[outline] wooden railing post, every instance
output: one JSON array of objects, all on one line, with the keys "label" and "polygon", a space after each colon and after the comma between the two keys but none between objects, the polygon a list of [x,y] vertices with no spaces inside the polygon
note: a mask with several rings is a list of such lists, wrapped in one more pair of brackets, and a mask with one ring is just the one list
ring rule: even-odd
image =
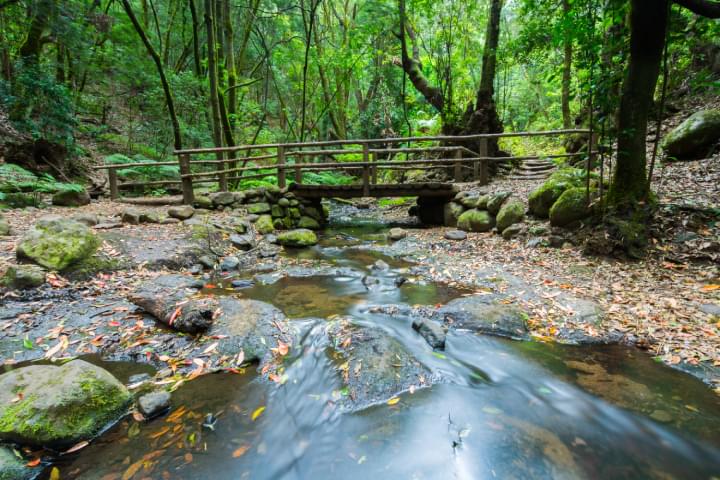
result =
[{"label": "wooden railing post", "polygon": [[485,158],[488,157],[488,139],[484,137],[480,139],[479,146],[479,156],[483,158],[483,159],[475,163],[477,165],[476,176],[476,180],[479,180],[480,185],[484,185],[488,184],[489,179],[489,175],[488,160]]},{"label": "wooden railing post", "polygon": [[303,160],[304,157],[301,155],[297,155],[295,158],[295,183],[299,185],[302,184],[302,169],[300,168],[300,164]]},{"label": "wooden railing post", "polygon": [[278,184],[279,188],[284,189],[286,186],[285,155],[285,150],[284,146],[279,146],[277,149],[277,174]]},{"label": "wooden railing post", "polygon": [[115,200],[119,198],[118,177],[116,168],[110,167],[108,170],[109,181],[110,195],[111,200]]},{"label": "wooden railing post", "polygon": [[183,196],[183,203],[187,205],[192,205],[194,202],[194,195],[192,178],[184,176],[191,174],[190,163],[190,156],[186,154],[181,154],[179,157],[179,169],[181,177],[181,181]]},{"label": "wooden railing post", "polygon": [[[378,170],[376,165],[372,165],[371,175],[371,179],[373,184],[378,184],[377,173]],[[374,152],[371,155],[371,161],[373,164],[377,163],[377,154],[378,153]]]},{"label": "wooden railing post", "polygon": [[[228,187],[227,176],[225,173],[218,173],[218,185],[219,191],[223,192],[228,191]],[[217,172],[223,172],[226,168],[226,162],[224,162],[225,156],[223,152],[218,152],[217,157],[220,161],[217,165]]]},{"label": "wooden railing post", "polygon": [[462,182],[462,161],[461,163],[462,155],[462,150],[458,149],[455,153],[455,157],[456,161],[454,163],[454,176],[455,182],[459,183]]}]

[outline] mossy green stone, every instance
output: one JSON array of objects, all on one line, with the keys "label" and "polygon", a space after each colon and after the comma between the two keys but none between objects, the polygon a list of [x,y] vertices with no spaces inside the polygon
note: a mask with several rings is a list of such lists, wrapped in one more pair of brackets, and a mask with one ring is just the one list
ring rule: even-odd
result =
[{"label": "mossy green stone", "polygon": [[495,221],[488,211],[482,210],[472,209],[464,212],[458,219],[457,227],[461,230],[471,232],[488,232],[494,227]]},{"label": "mossy green stone", "polygon": [[80,190],[61,190],[53,195],[52,200],[53,205],[69,207],[77,207],[90,204],[91,200],[90,196],[84,188]]},{"label": "mossy green stone", "polygon": [[720,109],[710,109],[696,112],[669,133],[663,142],[663,147],[669,157],[674,157],[680,159],[693,158],[708,153],[709,148],[720,139]]},{"label": "mossy green stone", "polygon": [[498,214],[496,220],[498,231],[502,232],[511,225],[522,222],[525,214],[525,208],[522,202],[516,199],[512,199],[503,205]]},{"label": "mossy green stone", "polygon": [[274,226],[272,217],[269,215],[261,215],[255,223],[255,227],[258,233],[263,234],[268,234],[274,232],[275,228]]},{"label": "mossy green stone", "polygon": [[20,289],[33,288],[41,286],[45,283],[45,272],[40,266],[28,264],[26,265],[12,265],[8,267],[2,280],[2,283],[9,288]]},{"label": "mossy green stone", "polygon": [[589,216],[591,212],[587,205],[586,189],[581,187],[574,187],[566,190],[555,203],[550,210],[549,215],[551,225],[561,227],[566,226],[583,219]]},{"label": "mossy green stone", "polygon": [[[133,397],[124,386],[108,372],[82,360],[75,360],[61,366],[45,365],[33,365],[13,370],[0,376],[0,441],[10,442],[37,448],[45,447],[57,450],[66,449],[83,440],[89,440],[109,425],[125,415]],[[20,391],[23,395],[21,400],[17,400]]]},{"label": "mossy green stone", "polygon": [[276,204],[271,207],[271,216],[274,218],[279,218],[285,216],[285,209],[279,205]]},{"label": "mossy green stone", "polygon": [[314,230],[319,230],[321,227],[318,221],[308,216],[302,216],[299,220],[297,224],[298,228],[302,228]]},{"label": "mossy green stone", "polygon": [[248,213],[253,214],[263,214],[271,212],[271,208],[269,204],[265,202],[261,202],[248,205]]},{"label": "mossy green stone", "polygon": [[213,208],[213,203],[211,199],[209,197],[205,196],[196,196],[194,202],[194,207],[202,209],[206,209],[209,210]]},{"label": "mossy green stone", "polygon": [[11,231],[10,225],[4,217],[0,216],[0,236],[6,236],[10,235]]},{"label": "mossy green stone", "polygon": [[585,171],[574,168],[564,168],[555,172],[539,187],[532,192],[529,196],[529,209],[531,213],[541,218],[548,218],[550,209],[553,205],[560,197],[564,191],[570,188],[583,186],[585,179]]},{"label": "mossy green stone", "polygon": [[461,204],[454,202],[448,202],[444,207],[443,215],[444,217],[444,225],[451,227],[457,227],[458,219],[462,214],[465,210]]},{"label": "mossy green stone", "polygon": [[56,217],[52,217],[39,220],[32,228],[27,231],[18,244],[16,249],[18,257],[28,258],[40,265],[52,270],[63,270],[73,264],[86,259],[95,253],[101,242],[94,233],[84,224],[71,220]]},{"label": "mossy green stone", "polygon": [[302,216],[299,208],[294,207],[288,209],[288,216],[294,219],[298,219]]},{"label": "mossy green stone", "polygon": [[313,207],[306,207],[304,210],[304,215],[308,217],[310,217],[318,221],[319,222],[323,220],[324,216],[322,212],[317,208]]},{"label": "mossy green stone", "polygon": [[278,243],[281,245],[291,247],[305,247],[315,245],[318,241],[318,237],[312,230],[306,229],[298,229],[284,232],[283,232],[278,235]]}]

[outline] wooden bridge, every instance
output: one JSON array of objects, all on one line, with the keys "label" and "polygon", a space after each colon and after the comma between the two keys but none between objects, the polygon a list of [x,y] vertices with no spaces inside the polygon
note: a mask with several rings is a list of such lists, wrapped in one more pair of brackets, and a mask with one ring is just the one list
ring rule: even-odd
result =
[{"label": "wooden bridge", "polygon": [[[267,144],[181,150],[174,152],[178,161],[108,164],[95,168],[108,170],[111,199],[118,199],[122,188],[181,185],[184,203],[194,203],[194,186],[200,184],[218,184],[218,191],[226,191],[234,181],[276,177],[279,188],[289,188],[299,196],[316,198],[323,197],[349,198],[354,197],[390,197],[405,196],[448,197],[454,194],[454,185],[470,178],[482,185],[489,182],[489,163],[494,162],[518,162],[577,157],[585,153],[547,154],[539,153],[521,157],[493,157],[488,155],[488,144],[491,139],[518,137],[553,137],[574,134],[590,135],[588,166],[595,154],[596,136],[584,129],[455,136],[438,136]],[[179,179],[145,182],[118,183],[118,170],[126,168],[158,166],[177,165],[179,169]],[[445,169],[453,181],[443,182],[378,183],[379,172],[386,171],[434,170]],[[358,181],[348,185],[330,185],[304,183],[304,172],[344,172]]]}]

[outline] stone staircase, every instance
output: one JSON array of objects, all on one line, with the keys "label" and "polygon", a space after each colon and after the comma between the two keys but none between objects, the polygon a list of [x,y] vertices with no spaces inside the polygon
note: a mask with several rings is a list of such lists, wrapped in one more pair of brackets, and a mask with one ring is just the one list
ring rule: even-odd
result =
[{"label": "stone staircase", "polygon": [[510,171],[507,179],[526,180],[545,179],[556,169],[556,165],[552,161],[545,159],[534,159],[530,160],[525,160],[516,168]]}]

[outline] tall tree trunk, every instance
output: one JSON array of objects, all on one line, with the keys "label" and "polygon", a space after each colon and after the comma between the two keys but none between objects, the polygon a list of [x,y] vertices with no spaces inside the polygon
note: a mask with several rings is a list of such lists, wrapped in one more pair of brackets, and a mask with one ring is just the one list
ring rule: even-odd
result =
[{"label": "tall tree trunk", "polygon": [[175,150],[182,150],[182,140],[179,122],[175,110],[174,103],[170,87],[165,75],[161,59],[149,40],[144,30],[136,17],[128,0],[122,0],[122,4],[136,31],[145,46],[148,53],[152,58],[156,66],[161,82],[166,102],[172,125],[174,138],[174,146]]},{"label": "tall tree trunk", "polygon": [[226,63],[225,67],[228,77],[228,87],[227,108],[230,126],[234,129],[236,119],[237,105],[237,88],[235,88],[237,81],[236,63],[234,45],[234,32],[231,19],[231,4],[230,0],[224,0],[223,5],[224,13],[223,17],[224,23],[225,45],[225,55]]},{"label": "tall tree trunk", "polygon": [[42,35],[49,23],[50,16],[55,7],[55,0],[40,0],[31,7],[28,7],[28,13],[32,18],[27,36],[20,48],[20,57],[25,61],[31,63],[37,63],[44,43]]},{"label": "tall tree trunk", "polygon": [[562,106],[563,128],[568,129],[572,127],[572,121],[570,107],[570,93],[571,81],[573,48],[571,30],[569,20],[571,9],[570,0],[563,0],[563,15],[564,23],[563,34],[564,54],[562,78],[562,85],[561,102]]},{"label": "tall tree trunk", "polygon": [[197,77],[202,77],[201,58],[200,50],[199,31],[199,23],[196,6],[194,0],[188,0],[192,21],[193,49],[194,63],[195,73]]},{"label": "tall tree trunk", "polygon": [[634,207],[639,202],[646,200],[648,195],[648,186],[646,174],[646,139],[648,118],[659,74],[661,60],[666,33],[668,9],[668,0],[631,0],[630,27],[631,31],[629,63],[622,88],[618,124],[617,165],[608,199],[611,205],[618,207]]},{"label": "tall tree trunk", "polygon": [[209,101],[211,109],[212,121],[212,130],[213,140],[216,147],[222,147],[218,92],[218,85],[217,56],[215,38],[214,15],[214,7],[213,9],[214,0],[205,0],[205,20],[207,40],[208,75],[210,91],[210,96]]}]

